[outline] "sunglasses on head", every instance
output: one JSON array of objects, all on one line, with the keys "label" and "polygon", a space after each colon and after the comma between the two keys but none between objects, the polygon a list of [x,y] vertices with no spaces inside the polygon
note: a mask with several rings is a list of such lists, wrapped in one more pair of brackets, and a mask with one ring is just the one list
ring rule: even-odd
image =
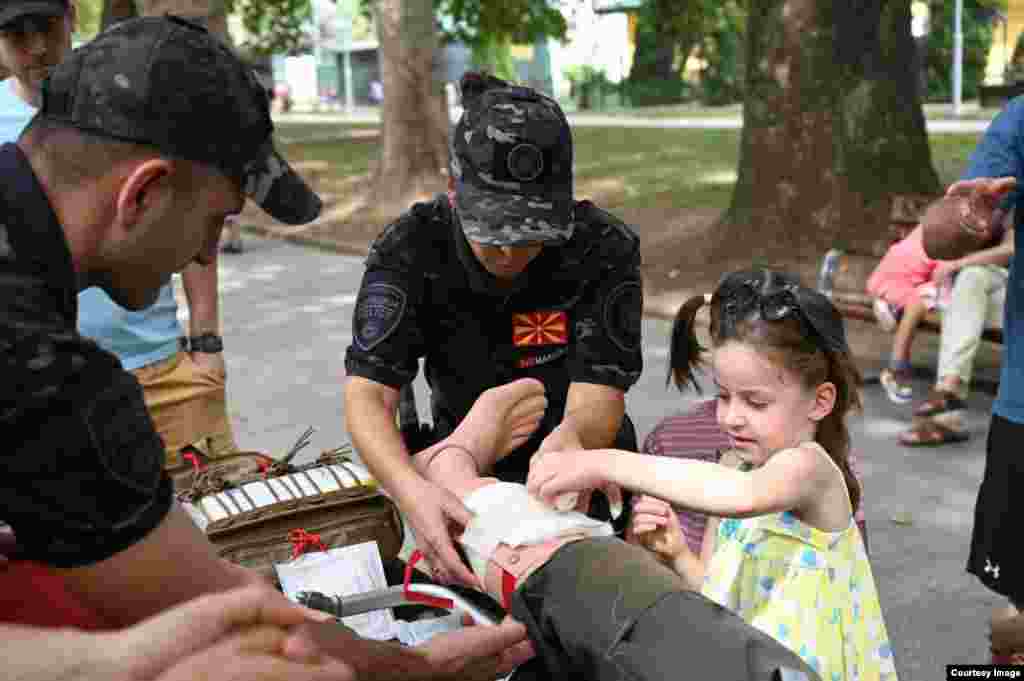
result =
[{"label": "sunglasses on head", "polygon": [[835,352],[847,352],[848,348],[842,322],[830,301],[820,293],[804,287],[788,279],[767,272],[767,278],[754,275],[724,282],[719,288],[717,295],[720,302],[720,325],[723,337],[730,337],[735,333],[736,325],[752,316],[755,311],[760,319],[771,322],[777,322],[788,318],[795,319],[801,324],[806,338],[820,342],[824,349]]}]

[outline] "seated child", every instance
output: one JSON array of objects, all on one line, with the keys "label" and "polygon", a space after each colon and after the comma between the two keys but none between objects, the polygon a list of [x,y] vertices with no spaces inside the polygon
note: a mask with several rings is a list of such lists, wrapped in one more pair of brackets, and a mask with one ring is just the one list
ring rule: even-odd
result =
[{"label": "seated child", "polygon": [[909,235],[891,246],[871,274],[867,282],[867,292],[875,298],[874,307],[876,318],[884,330],[895,331],[889,366],[882,370],[880,380],[890,400],[901,405],[912,400],[910,351],[917,328],[926,313],[938,306],[940,287],[943,283],[945,268],[937,270],[939,262],[926,256],[922,241],[922,228],[919,224]]},{"label": "seated child", "polygon": [[[524,379],[485,391],[450,437],[413,456],[418,473],[459,495],[475,516],[459,540],[485,590],[509,608],[513,617],[526,625],[545,679],[634,680],[665,680],[679,678],[679,669],[693,670],[693,678],[713,678],[727,681],[772,680],[777,669],[786,668],[795,673],[785,678],[814,680],[818,676],[796,655],[720,606],[686,588],[685,582],[646,550],[609,535],[610,527],[578,513],[557,511],[528,496],[523,485],[480,476],[502,456],[522,444],[539,424],[546,406],[543,384],[533,379]],[[512,544],[500,540],[515,534],[520,536],[525,527],[534,531],[529,543]]]},{"label": "seated child", "polygon": [[717,419],[732,445],[719,463],[601,450],[544,453],[533,458],[527,487],[548,504],[563,494],[612,484],[712,516],[700,555],[688,548],[675,516],[664,502],[650,504],[644,498],[634,507],[633,532],[693,587],[799,654],[824,680],[896,679],[895,664],[871,568],[854,514],[860,503],[860,487],[848,464],[849,435],[844,418],[858,403],[859,376],[847,345],[842,318],[826,297],[777,272],[753,268],[725,276],[713,296],[698,296],[686,302],[676,317],[673,336],[671,366],[679,368],[678,381],[692,384],[703,351],[694,334],[694,317],[703,305],[710,304],[711,368],[718,391]]}]

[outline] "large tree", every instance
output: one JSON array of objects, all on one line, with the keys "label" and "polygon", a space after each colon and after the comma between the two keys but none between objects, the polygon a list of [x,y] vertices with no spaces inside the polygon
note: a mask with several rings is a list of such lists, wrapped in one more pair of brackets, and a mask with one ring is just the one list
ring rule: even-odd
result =
[{"label": "large tree", "polygon": [[447,39],[457,39],[479,52],[487,47],[515,42],[531,43],[544,36],[564,37],[566,25],[560,13],[543,0],[371,0],[378,34],[384,100],[382,106],[382,149],[368,201],[383,215],[394,213],[415,198],[424,196],[444,186],[444,169],[447,165],[449,115],[437,49],[442,35]]},{"label": "large tree", "polygon": [[932,194],[939,191],[939,181],[933,167],[917,81],[911,67],[915,48],[910,31],[910,0],[750,0],[747,27],[747,70],[738,182],[710,255],[735,255],[735,244],[742,242],[746,256],[773,262],[817,258],[831,246],[877,251],[885,245],[892,197],[898,194]]},{"label": "large tree", "polygon": [[383,214],[393,213],[412,198],[431,193],[441,187],[442,170],[447,165],[447,138],[448,116],[443,84],[437,76],[438,32],[434,19],[432,0],[375,0],[374,11],[379,40],[381,76],[384,92],[382,107],[382,138],[381,153],[370,198],[371,203]]}]

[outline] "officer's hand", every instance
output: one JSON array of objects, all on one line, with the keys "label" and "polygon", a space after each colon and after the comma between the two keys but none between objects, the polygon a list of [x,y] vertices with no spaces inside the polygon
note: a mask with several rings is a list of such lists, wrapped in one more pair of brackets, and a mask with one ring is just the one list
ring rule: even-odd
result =
[{"label": "officer's hand", "polygon": [[[225,644],[227,648],[220,648],[213,654],[217,659],[228,660],[247,651],[253,652],[267,641],[271,630],[282,632],[312,619],[321,619],[323,615],[291,603],[268,585],[243,588],[204,596],[167,610],[128,629],[101,635],[112,640],[103,642],[100,647],[112,657],[112,666],[130,679],[149,679],[192,656]],[[229,640],[251,628],[262,629],[265,633],[256,637],[256,644],[245,638]],[[172,678],[193,678],[186,675]],[[273,640],[283,641],[283,636]]]},{"label": "officer's hand", "polygon": [[231,635],[215,645],[186,657],[154,680],[157,681],[354,681],[356,676],[352,667],[336,659],[315,653],[306,659],[287,659],[280,654],[289,636],[289,631],[273,627],[254,627]]},{"label": "officer's hand", "polygon": [[300,626],[285,646],[290,658],[302,657],[304,653],[320,653],[341,660],[353,669],[359,681],[489,681],[505,675],[534,655],[533,649],[526,637],[525,626],[507,617],[499,626],[470,626],[456,631],[439,634],[426,643],[411,649],[397,644],[360,638],[347,628],[336,624],[313,624]]},{"label": "officer's hand", "polygon": [[434,579],[441,583],[455,582],[473,588],[481,588],[479,581],[462,561],[454,547],[453,537],[460,533],[472,518],[472,514],[454,494],[432,482],[420,478],[416,483],[402,490],[398,500],[401,508],[413,530],[417,546],[432,567]]}]

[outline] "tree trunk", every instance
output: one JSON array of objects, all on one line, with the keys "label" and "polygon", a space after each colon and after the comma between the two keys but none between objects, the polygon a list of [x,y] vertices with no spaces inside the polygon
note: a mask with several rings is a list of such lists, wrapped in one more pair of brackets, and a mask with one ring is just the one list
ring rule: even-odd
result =
[{"label": "tree trunk", "polygon": [[425,198],[444,188],[443,172],[447,165],[447,138],[449,123],[443,84],[435,79],[435,63],[439,57],[437,33],[431,0],[377,0],[374,5],[380,50],[380,63],[384,97],[382,105],[382,149],[370,194],[370,202],[382,214],[397,212],[415,200]]},{"label": "tree trunk", "polygon": [[878,252],[888,240],[888,219],[894,194],[935,194],[940,188],[929,149],[918,83],[913,70],[915,45],[910,32],[910,0],[755,0],[750,3],[747,37],[747,79],[738,178],[731,204],[711,246],[711,257],[736,256],[734,243],[744,243],[746,257],[765,263],[818,259],[831,246]]},{"label": "tree trunk", "polygon": [[104,0],[100,26],[100,31],[104,30],[115,23],[138,16],[138,12],[134,0]]}]

